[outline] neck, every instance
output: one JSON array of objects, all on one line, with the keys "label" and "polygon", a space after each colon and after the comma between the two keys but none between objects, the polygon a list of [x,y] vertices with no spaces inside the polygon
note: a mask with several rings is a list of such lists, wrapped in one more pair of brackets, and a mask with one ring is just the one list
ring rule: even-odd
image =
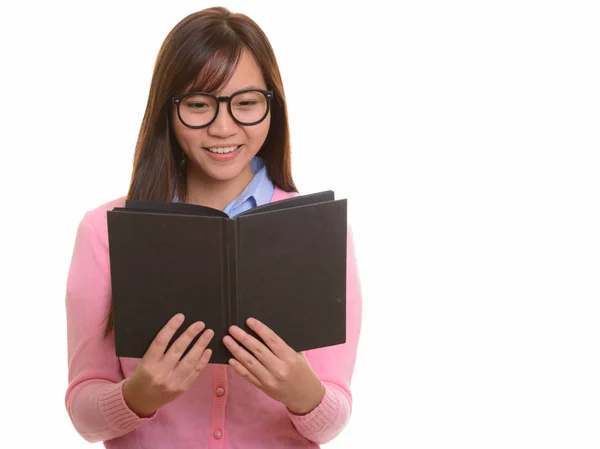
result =
[{"label": "neck", "polygon": [[238,174],[235,178],[227,180],[217,180],[208,176],[199,169],[192,167],[188,167],[187,176],[187,195],[186,202],[222,210],[243,191],[253,178],[254,174],[249,164],[243,171]]}]

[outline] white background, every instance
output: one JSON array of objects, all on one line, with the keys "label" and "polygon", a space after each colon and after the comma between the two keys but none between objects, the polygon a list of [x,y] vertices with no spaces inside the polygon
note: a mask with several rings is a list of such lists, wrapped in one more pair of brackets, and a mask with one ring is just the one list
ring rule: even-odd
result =
[{"label": "white background", "polygon": [[[600,16],[592,1],[422,1],[396,4],[373,0],[352,6],[330,2],[222,2],[225,6],[252,16],[267,33],[278,56],[289,103],[295,179],[303,194],[329,188],[349,199],[349,215],[355,234],[364,305],[363,329],[353,384],[354,410],[350,424],[329,448],[597,448],[600,444],[600,222],[599,218]],[[3,447],[90,448],[73,430],[63,405],[67,379],[64,290],[76,227],[85,210],[127,193],[134,145],[145,106],[155,56],[166,34],[183,16],[213,4],[201,1],[157,2],[4,2],[0,12],[1,54],[1,155],[2,369]]]}]

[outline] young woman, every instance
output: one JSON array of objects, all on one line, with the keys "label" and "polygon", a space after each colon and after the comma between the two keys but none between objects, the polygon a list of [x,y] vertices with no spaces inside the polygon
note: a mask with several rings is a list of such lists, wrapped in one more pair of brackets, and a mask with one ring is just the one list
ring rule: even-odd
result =
[{"label": "young woman", "polygon": [[[247,209],[297,194],[290,168],[290,147],[284,90],[274,52],[262,30],[249,17],[212,7],[184,18],[168,35],[158,54],[146,109],[137,144],[129,194],[87,212],[79,225],[67,284],[66,304],[68,329],[69,383],[66,393],[66,407],[76,430],[89,442],[103,441],[107,448],[188,448],[314,448],[333,439],[348,423],[352,406],[350,383],[354,367],[361,322],[361,299],[350,233],[348,241],[347,274],[347,340],[346,344],[297,353],[260,321],[249,319],[248,324],[266,344],[234,326],[223,341],[233,355],[228,365],[210,364],[212,331],[199,322],[187,327],[165,354],[166,347],[184,320],[178,313],[161,330],[142,359],[119,358],[115,355],[106,211],[124,204],[125,198],[161,201],[182,201],[221,209],[233,216]],[[180,357],[197,335],[202,334],[184,358]]]}]

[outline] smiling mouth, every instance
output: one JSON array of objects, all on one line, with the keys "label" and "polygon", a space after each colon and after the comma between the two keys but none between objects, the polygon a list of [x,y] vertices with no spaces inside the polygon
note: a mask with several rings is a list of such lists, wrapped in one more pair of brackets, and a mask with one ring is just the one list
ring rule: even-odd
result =
[{"label": "smiling mouth", "polygon": [[205,150],[215,154],[226,154],[231,153],[237,150],[242,146],[240,145],[236,146],[224,147],[220,147],[204,148],[204,151]]}]

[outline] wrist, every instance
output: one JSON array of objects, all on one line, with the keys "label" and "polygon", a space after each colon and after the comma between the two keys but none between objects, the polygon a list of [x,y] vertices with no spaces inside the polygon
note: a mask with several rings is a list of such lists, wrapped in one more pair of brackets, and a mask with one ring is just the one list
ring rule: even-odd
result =
[{"label": "wrist", "polygon": [[131,411],[141,418],[147,418],[154,414],[158,410],[144,403],[143,396],[136,387],[135,380],[132,378],[128,378],[123,384],[122,391],[124,400]]},{"label": "wrist", "polygon": [[292,414],[301,416],[302,415],[306,415],[310,413],[318,407],[321,403],[326,393],[324,384],[321,382],[319,382],[318,386],[315,386],[314,390],[309,394],[305,396],[302,400],[292,403],[286,405],[287,408]]}]

